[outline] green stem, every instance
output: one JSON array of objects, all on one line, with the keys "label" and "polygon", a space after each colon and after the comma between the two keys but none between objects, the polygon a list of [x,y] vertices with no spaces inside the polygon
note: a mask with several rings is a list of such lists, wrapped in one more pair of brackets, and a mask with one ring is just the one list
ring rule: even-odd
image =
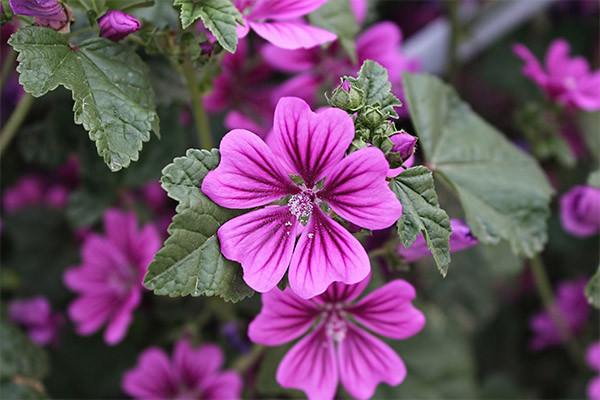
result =
[{"label": "green stem", "polygon": [[570,356],[576,365],[581,365],[582,361],[582,354],[574,338],[569,329],[564,317],[556,305],[551,284],[547,275],[544,264],[539,254],[537,254],[529,260],[535,280],[537,290],[543,302],[545,309],[552,321],[554,326],[557,330],[560,337],[566,344]]},{"label": "green stem", "polygon": [[196,71],[193,66],[190,58],[187,54],[183,64],[181,67],[191,99],[192,111],[199,140],[200,148],[211,149],[213,145],[212,137],[203,103],[202,95],[200,91],[196,74]]},{"label": "green stem", "polygon": [[2,72],[0,84],[0,93],[2,92],[9,77],[14,71],[14,66],[17,56],[17,52],[11,48],[8,57],[7,55],[2,68]]},{"label": "green stem", "polygon": [[25,93],[21,98],[17,106],[4,127],[0,136],[0,155],[4,154],[5,151],[18,131],[33,102],[34,97],[27,93]]},{"label": "green stem", "polygon": [[249,352],[241,356],[233,363],[232,368],[242,374],[249,370],[258,360],[262,355],[266,348],[262,345],[254,344]]},{"label": "green stem", "polygon": [[147,0],[149,1],[144,1],[136,3],[130,4],[121,8],[121,11],[125,12],[126,11],[137,8],[150,7],[154,5],[156,1],[152,0]]}]

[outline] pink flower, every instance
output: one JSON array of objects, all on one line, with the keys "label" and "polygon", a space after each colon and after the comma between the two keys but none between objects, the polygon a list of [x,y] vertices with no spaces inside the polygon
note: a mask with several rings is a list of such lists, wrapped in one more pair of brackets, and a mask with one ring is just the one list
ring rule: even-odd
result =
[{"label": "pink flower", "polygon": [[394,145],[391,151],[399,153],[400,157],[404,160],[408,159],[409,157],[413,155],[415,147],[418,139],[414,136],[404,132],[402,132],[397,134],[390,136],[390,140],[394,143]]},{"label": "pink flower", "polygon": [[244,38],[251,29],[264,39],[278,47],[286,49],[311,48],[336,39],[336,35],[326,30],[308,25],[301,17],[319,8],[326,0],[234,0],[234,4],[242,13],[245,27],[238,25],[238,38]]},{"label": "pink flower", "polygon": [[63,281],[68,288],[78,293],[79,297],[71,303],[68,310],[70,318],[74,321],[78,334],[89,335],[99,330],[102,325],[106,323],[107,327],[104,333],[104,339],[108,345],[118,344],[124,337],[132,318],[132,313],[140,303],[143,288],[142,281],[146,268],[153,259],[154,254],[161,248],[161,240],[153,225],[149,224],[138,232],[136,214],[110,209],[104,215],[105,236],[90,233],[85,239],[81,252],[83,260],[80,265],[67,270],[63,276]]},{"label": "pink flower", "polygon": [[114,41],[118,41],[124,38],[128,35],[140,29],[141,25],[139,21],[135,17],[117,10],[109,10],[98,22],[101,31],[100,35]]},{"label": "pink flower", "polygon": [[[314,96],[320,86],[334,87],[342,75],[355,75],[364,61],[370,59],[379,63],[387,69],[394,94],[403,100],[402,83],[402,71],[408,71],[415,72],[419,70],[418,61],[404,56],[400,48],[402,41],[402,34],[398,26],[390,22],[381,22],[368,29],[357,38],[356,44],[358,63],[354,65],[336,41],[325,51],[318,48],[307,50],[285,50],[269,45],[263,46],[262,53],[266,63],[275,69],[290,73],[300,73],[306,82],[304,90],[311,92],[314,100]],[[407,115],[404,107],[398,110],[403,115]],[[300,79],[299,76],[291,79]]]},{"label": "pink flower", "polygon": [[521,44],[514,44],[513,50],[525,63],[522,73],[537,83],[549,98],[566,107],[592,111],[600,109],[600,69],[591,73],[589,63],[582,57],[569,58],[569,44],[563,39],[556,39],[550,46],[545,59],[545,71],[531,52]]},{"label": "pink flower", "polygon": [[586,359],[587,363],[598,375],[589,382],[587,389],[587,395],[590,400],[600,400],[600,341],[592,343],[587,349],[586,354]]},{"label": "pink flower", "polygon": [[51,306],[48,300],[42,296],[38,296],[33,298],[24,300],[14,300],[9,303],[8,308],[8,313],[10,320],[25,327],[31,340],[38,345],[43,346],[57,344],[60,327],[64,324],[64,317],[59,313],[52,312]]},{"label": "pink flower", "polygon": [[391,385],[398,385],[404,380],[406,373],[405,365],[398,355],[384,343],[364,330],[358,324],[378,334],[395,339],[405,339],[418,333],[425,326],[425,316],[410,303],[415,297],[415,290],[407,281],[395,280],[381,287],[357,302],[353,302],[367,286],[369,277],[357,284],[349,285],[334,283],[322,295],[310,300],[301,299],[288,288],[284,291],[274,289],[262,295],[263,307],[260,314],[249,324],[248,336],[253,342],[271,346],[278,346],[298,338],[313,326],[313,330],[296,344],[284,357],[277,371],[276,379],[283,387],[303,390],[310,399],[333,399],[340,379],[345,389],[355,398],[366,399],[372,396],[378,383],[385,382]]},{"label": "pink flower", "polygon": [[561,222],[564,230],[576,236],[583,237],[596,234],[600,229],[600,189],[589,186],[581,185],[583,186],[577,186],[571,189],[560,198],[560,212]]},{"label": "pink flower", "polygon": [[20,177],[16,184],[6,189],[3,194],[3,205],[6,213],[13,213],[25,207],[36,205],[44,205],[55,208],[63,208],[68,202],[69,189],[63,185],[58,183],[52,183],[43,176],[36,174],[31,174]]},{"label": "pink flower", "polygon": [[[451,252],[456,252],[476,245],[478,241],[472,234],[469,227],[464,221],[455,219],[450,220],[452,231],[450,238],[450,248]],[[422,233],[420,233],[413,244],[407,249],[401,244],[398,247],[397,252],[402,258],[404,262],[410,263],[415,261],[424,257],[432,256],[428,248]]]},{"label": "pink flower", "polygon": [[[586,283],[586,279],[579,279],[572,281],[564,281],[558,284],[557,292],[556,294],[554,311],[558,317],[562,316],[566,328],[571,335],[577,334],[583,327],[588,319],[590,311],[590,307],[584,295],[584,290]],[[564,339],[555,325],[554,320],[546,311],[541,311],[530,318],[529,324],[534,334],[529,345],[533,351],[539,351],[545,348],[559,345],[563,343]]]},{"label": "pink flower", "polygon": [[69,21],[69,16],[64,5],[56,0],[9,0],[10,6],[14,14],[35,17],[36,22],[42,26],[45,26],[55,30],[61,30],[66,26]]},{"label": "pink flower", "polygon": [[[274,145],[270,148],[254,134],[245,130],[234,130],[225,135],[220,145],[221,159],[219,166],[207,175],[202,185],[202,191],[216,203],[226,208],[245,209],[266,206],[228,221],[217,231],[223,255],[242,264],[245,283],[261,293],[273,288],[282,278],[289,266],[288,278],[292,289],[302,298],[309,298],[321,293],[335,280],[350,284],[362,281],[370,271],[370,263],[366,252],[358,240],[328,215],[331,210],[342,218],[367,229],[383,229],[393,224],[401,215],[402,207],[390,189],[385,178],[389,165],[382,152],[376,148],[361,149],[343,158],[354,137],[354,125],[351,117],[342,110],[330,108],[315,114],[302,99],[287,97],[280,100],[275,111],[273,141]],[[299,186],[290,178],[290,174],[299,176],[304,182]],[[280,205],[267,205],[272,202],[284,200]],[[301,237],[296,245],[297,234]]]},{"label": "pink flower", "polygon": [[240,399],[242,381],[238,373],[231,371],[220,372],[223,362],[223,353],[218,346],[211,344],[206,344],[194,349],[186,339],[180,339],[175,346],[172,361],[163,350],[156,347],[151,347],[143,351],[140,355],[136,366],[124,374],[122,381],[122,387],[124,392],[137,399],[180,399],[184,400],[203,399],[209,400]]}]

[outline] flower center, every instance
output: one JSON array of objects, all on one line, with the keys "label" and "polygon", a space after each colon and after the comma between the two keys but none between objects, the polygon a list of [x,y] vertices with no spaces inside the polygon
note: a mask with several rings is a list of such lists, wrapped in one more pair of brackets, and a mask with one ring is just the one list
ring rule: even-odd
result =
[{"label": "flower center", "polygon": [[299,220],[307,220],[311,216],[313,208],[313,197],[306,193],[307,192],[303,192],[292,196],[289,201],[288,204],[290,212],[293,215]]},{"label": "flower center", "polygon": [[572,90],[576,88],[576,82],[574,78],[572,77],[566,77],[563,82],[565,87],[570,90]]},{"label": "flower center", "polygon": [[335,342],[341,342],[345,338],[347,330],[347,323],[345,318],[341,312],[342,305],[338,303],[327,303],[325,307],[324,317],[326,321],[325,324],[325,329],[327,336]]}]

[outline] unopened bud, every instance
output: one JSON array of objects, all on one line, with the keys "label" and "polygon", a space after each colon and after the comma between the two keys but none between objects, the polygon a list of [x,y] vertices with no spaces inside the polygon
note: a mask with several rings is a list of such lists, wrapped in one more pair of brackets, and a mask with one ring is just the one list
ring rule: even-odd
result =
[{"label": "unopened bud", "polygon": [[394,152],[399,153],[400,157],[404,160],[408,159],[412,155],[414,151],[417,140],[417,138],[405,132],[403,132],[390,136],[390,140],[394,143],[394,145],[391,151]]},{"label": "unopened bud", "polygon": [[348,111],[354,112],[358,110],[362,105],[363,92],[351,85],[347,80],[343,80],[341,84],[333,91],[332,97],[330,101],[332,106]]},{"label": "unopened bud", "polygon": [[110,10],[99,21],[99,26],[101,30],[101,36],[102,36],[114,41],[118,41],[130,34],[140,29],[141,25],[137,19],[130,15],[117,10]]},{"label": "unopened bud", "polygon": [[360,114],[360,121],[367,126],[374,128],[379,126],[385,121],[385,117],[378,108],[373,107],[369,106]]}]

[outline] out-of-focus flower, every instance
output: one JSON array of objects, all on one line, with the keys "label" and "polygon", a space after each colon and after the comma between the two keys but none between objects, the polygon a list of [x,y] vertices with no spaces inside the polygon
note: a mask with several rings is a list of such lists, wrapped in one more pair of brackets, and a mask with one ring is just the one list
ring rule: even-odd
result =
[{"label": "out-of-focus flower", "polygon": [[586,354],[586,361],[589,366],[597,373],[597,376],[590,381],[587,388],[587,395],[590,400],[600,400],[600,341],[592,343],[587,349]]},{"label": "out-of-focus flower", "polygon": [[238,25],[238,38],[245,37],[251,29],[264,39],[278,47],[286,49],[311,48],[334,40],[338,37],[331,32],[309,25],[301,18],[320,7],[326,0],[234,0],[234,4],[243,15],[244,26]]},{"label": "out-of-focus flower", "polygon": [[583,237],[596,234],[600,228],[600,189],[585,185],[573,187],[563,195],[560,201],[560,215],[563,228],[572,235]]},{"label": "out-of-focus flower", "polygon": [[56,0],[9,0],[9,3],[14,14],[35,17],[36,22],[40,25],[48,27],[55,30],[64,31],[68,32],[71,19],[71,9],[63,3]]},{"label": "out-of-focus flower", "polygon": [[25,327],[30,338],[36,344],[41,346],[54,345],[58,343],[58,336],[60,328],[65,322],[64,316],[57,312],[52,312],[51,306],[48,300],[42,296],[38,296],[30,299],[18,300],[11,301],[8,306],[8,317],[14,322]]},{"label": "out-of-focus flower", "polygon": [[369,281],[368,277],[361,282],[353,285],[333,283],[326,292],[310,300],[301,299],[288,288],[283,292],[276,288],[262,295],[263,306],[260,314],[250,323],[248,335],[253,342],[271,346],[278,346],[298,338],[314,325],[314,330],[298,342],[284,357],[277,371],[276,379],[284,387],[302,389],[310,399],[333,399],[340,379],[345,389],[354,397],[360,399],[370,398],[381,381],[396,386],[403,381],[406,375],[405,365],[398,355],[389,347],[358,324],[378,334],[395,339],[405,339],[418,333],[425,326],[425,316],[410,303],[416,296],[415,290],[407,281],[395,280],[381,287],[354,304],[353,302],[365,289]]},{"label": "out-of-focus flower", "polygon": [[531,79],[540,86],[548,98],[568,108],[585,110],[589,111],[600,110],[600,70],[591,72],[589,64],[583,57],[569,58],[569,44],[563,39],[556,39],[549,47],[545,60],[545,70],[532,53],[523,44],[514,44],[513,50],[525,63],[522,70],[523,74]]},{"label": "out-of-focus flower", "polygon": [[222,350],[217,346],[212,344],[205,344],[197,348],[192,347],[187,339],[181,339],[176,343],[171,361],[162,349],[155,347],[151,347],[143,351],[140,355],[136,366],[124,374],[122,381],[122,388],[125,393],[134,398],[139,399],[204,399],[208,400],[241,399],[242,380],[238,373],[233,371],[221,371],[224,359]]},{"label": "out-of-focus flower", "polygon": [[247,353],[250,349],[250,344],[247,339],[245,335],[241,336],[239,327],[236,322],[231,321],[227,323],[222,327],[221,331],[232,347],[243,353]]},{"label": "out-of-focus flower", "polygon": [[[464,221],[456,219],[452,219],[450,220],[452,231],[449,242],[451,252],[456,252],[476,245],[478,241],[472,234],[469,227]],[[406,250],[401,243],[398,247],[397,251],[404,261],[408,263],[413,262],[424,257],[431,256],[431,253],[427,246],[425,239],[422,233],[420,233],[412,245]]]},{"label": "out-of-focus flower", "polygon": [[89,335],[99,330],[102,325],[106,323],[107,327],[104,333],[104,340],[111,346],[123,340],[131,321],[133,312],[140,303],[143,289],[142,280],[147,267],[161,246],[161,240],[154,226],[149,223],[139,232],[135,214],[111,209],[104,213],[105,235],[90,234],[86,237],[82,247],[82,263],[75,267],[68,269],[63,276],[63,281],[68,288],[78,293],[79,297],[70,304],[68,311],[70,317],[76,325],[76,331],[82,335]]},{"label": "out-of-focus flower", "polygon": [[130,34],[140,29],[141,25],[139,21],[133,16],[118,10],[110,10],[98,22],[101,31],[100,35],[114,41],[118,41]]},{"label": "out-of-focus flower", "polygon": [[[389,165],[382,151],[374,147],[357,150],[344,158],[345,153],[354,138],[354,125],[351,117],[341,109],[329,108],[314,114],[305,102],[297,98],[287,97],[280,100],[275,111],[272,149],[251,131],[234,130],[225,135],[220,144],[221,161],[218,167],[206,175],[201,190],[217,204],[227,208],[244,209],[266,206],[230,220],[219,228],[218,235],[224,257],[242,263],[246,284],[260,292],[269,291],[281,280],[289,266],[288,276],[291,288],[301,297],[309,298],[321,293],[335,280],[351,284],[361,281],[371,271],[367,254],[359,241],[321,209],[324,202],[340,217],[366,229],[382,229],[392,225],[401,216],[402,207],[385,180]],[[290,196],[287,205],[267,205],[286,196]],[[290,173],[299,176],[304,182],[299,186],[289,177]],[[318,183],[326,177],[322,186]],[[301,237],[296,245],[297,234]]]},{"label": "out-of-focus flower", "polygon": [[366,17],[368,9],[368,0],[350,0],[350,2],[351,8],[354,14],[359,25],[362,25]]},{"label": "out-of-focus flower", "polygon": [[556,314],[552,316],[546,311],[542,311],[534,315],[530,319],[529,324],[534,336],[530,341],[529,345],[532,351],[539,351],[548,347],[556,346],[562,344],[564,340],[555,324],[555,320],[562,317],[568,334],[573,335],[577,334],[583,327],[587,321],[590,311],[590,307],[584,295],[584,290],[586,283],[586,279],[580,279],[572,281],[564,281],[558,284],[555,302],[552,312]]},{"label": "out-of-focus flower", "polygon": [[14,185],[4,190],[3,197],[3,203],[4,211],[8,214],[16,212],[23,208],[34,205],[44,205],[57,208],[61,208],[67,205],[69,191],[67,187],[61,184],[56,184],[49,182],[47,178],[40,175],[31,174],[22,176]]},{"label": "out-of-focus flower", "polygon": [[[282,72],[297,73],[310,76],[313,80],[306,80],[311,84],[305,90],[313,94],[310,103],[314,103],[314,97],[321,85],[333,87],[342,75],[355,75],[364,61],[369,59],[377,62],[387,69],[393,93],[403,101],[402,80],[402,72],[406,71],[415,72],[419,70],[418,60],[406,58],[401,51],[402,34],[398,26],[390,22],[381,22],[368,29],[357,38],[356,45],[358,63],[354,65],[337,42],[330,45],[328,49],[324,50],[317,48],[313,49],[287,50],[268,45],[263,46],[262,53],[268,65]],[[396,110],[402,115],[406,115],[406,106]]]}]

